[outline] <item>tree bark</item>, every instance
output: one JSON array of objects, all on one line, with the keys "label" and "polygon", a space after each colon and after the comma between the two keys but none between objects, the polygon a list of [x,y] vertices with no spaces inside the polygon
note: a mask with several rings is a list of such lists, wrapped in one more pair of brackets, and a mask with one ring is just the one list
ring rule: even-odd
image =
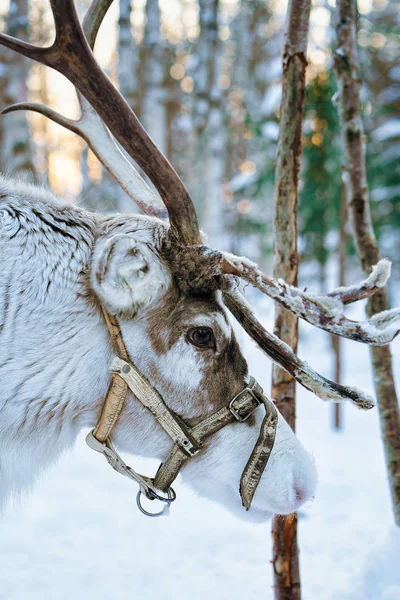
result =
[{"label": "tree bark", "polygon": [[135,41],[133,35],[131,21],[131,15],[132,11],[131,0],[119,0],[119,13],[118,28],[119,32],[118,41],[118,80],[121,93],[132,109],[138,114],[137,97],[137,80],[136,75],[137,59],[137,55],[135,51]]},{"label": "tree bark", "polygon": [[199,0],[199,35],[196,48],[195,69],[193,74],[194,84],[192,111],[192,135],[193,195],[202,228],[208,233],[210,245],[217,244],[218,228],[220,224],[219,212],[222,194],[220,176],[220,158],[225,146],[224,124],[220,109],[220,95],[217,82],[218,76],[219,59],[221,48],[218,36],[218,24],[219,0]]},{"label": "tree bark", "polygon": [[[285,44],[283,54],[282,101],[280,115],[280,130],[275,178],[275,212],[274,231],[275,235],[274,256],[274,277],[283,279],[291,285],[297,285],[298,279],[297,221],[298,199],[298,185],[301,149],[302,120],[304,111],[306,56],[311,0],[291,0],[288,7]],[[297,515],[283,517],[275,517],[272,528],[275,600],[300,600],[301,594],[297,534]],[[295,380],[281,368],[274,364],[272,376],[272,396],[279,410],[291,427],[295,429],[296,406],[295,401]],[[291,314],[277,305],[275,312],[275,323],[274,332],[296,352],[298,339],[298,320]]]},{"label": "tree bark", "polygon": [[[139,111],[137,69],[138,58],[135,46],[135,40],[133,35],[131,22],[132,4],[132,0],[119,0],[118,39],[118,82],[120,91],[123,96],[129,105],[135,112],[138,116]],[[115,185],[115,191],[113,190],[115,206],[118,212],[124,213],[128,213],[135,209],[131,199],[119,186]],[[110,179],[104,170],[103,178]],[[109,182],[110,188],[114,187],[110,180]]]},{"label": "tree bark", "polygon": [[[339,272],[338,283],[338,287],[345,287],[345,280],[346,247],[347,239],[347,210],[346,187],[342,182],[339,224],[338,261]],[[340,384],[342,381],[342,349],[343,343],[340,337],[333,334],[331,337],[335,360],[335,371],[334,380]],[[343,425],[343,421],[342,408],[340,403],[334,403],[332,407],[334,428],[341,429]]]},{"label": "tree bark", "polygon": [[[201,101],[207,106],[207,110],[203,112],[202,116],[206,130],[198,134],[205,138],[203,147],[204,153],[202,160],[204,167],[204,178],[202,183],[204,196],[202,225],[208,236],[210,245],[225,249],[226,245],[224,226],[222,217],[223,213],[223,188],[226,173],[227,143],[227,132],[225,114],[225,92],[221,87],[220,78],[224,73],[225,45],[220,42],[218,35],[218,24],[219,4],[218,0],[213,0],[212,5],[208,7],[211,17],[208,24],[207,36],[211,53],[211,64],[205,66],[205,72],[209,74],[211,87],[208,92],[208,96],[203,95]],[[208,82],[206,77],[204,83]]]},{"label": "tree bark", "polygon": [[[7,171],[30,176],[35,172],[32,156],[31,135],[26,113],[22,110],[3,116],[2,162]],[[8,50],[3,49],[4,55],[3,107],[19,102],[28,101],[29,60]],[[11,0],[6,21],[6,33],[15,37],[27,40],[29,32],[29,0]]]},{"label": "tree bark", "polygon": [[145,128],[155,143],[162,152],[166,155],[167,145],[166,135],[167,129],[166,98],[166,92],[164,87],[165,67],[164,44],[161,35],[161,14],[158,0],[147,0],[146,5],[146,24],[143,42],[143,50],[145,53],[144,95],[142,105],[142,120]]},{"label": "tree bark", "polygon": [[[337,45],[335,56],[335,67],[339,91],[339,110],[342,129],[348,185],[348,207],[352,222],[353,233],[361,266],[366,273],[370,273],[371,267],[379,261],[379,250],[373,227],[369,205],[367,176],[366,172],[364,131],[360,108],[360,88],[358,54],[356,41],[357,27],[356,21],[357,17],[355,0],[338,0]],[[371,348],[375,390],[378,401],[381,431],[394,514],[396,524],[400,527],[400,416],[393,375],[391,355],[389,346]],[[389,307],[386,289],[378,292],[368,301],[367,312],[369,316]]]}]

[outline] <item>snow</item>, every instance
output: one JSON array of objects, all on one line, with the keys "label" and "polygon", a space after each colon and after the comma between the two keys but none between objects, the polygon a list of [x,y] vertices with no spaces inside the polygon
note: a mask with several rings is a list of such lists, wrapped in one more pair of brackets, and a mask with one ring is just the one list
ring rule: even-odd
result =
[{"label": "snow", "polygon": [[400,119],[392,118],[387,120],[374,130],[372,134],[372,138],[376,141],[381,141],[392,138],[400,136]]},{"label": "snow", "polygon": [[371,286],[384,287],[389,279],[391,272],[391,262],[386,258],[380,260],[377,264],[372,267],[372,271],[367,280]]},{"label": "snow", "polygon": [[280,105],[282,94],[281,83],[274,83],[267,87],[264,97],[261,104],[261,111],[264,117],[268,117],[278,109]]},{"label": "snow", "polygon": [[257,174],[244,173],[238,172],[232,179],[230,183],[232,193],[237,193],[245,189],[251,185],[257,178]]},{"label": "snow", "polygon": [[[240,521],[222,508],[196,496],[178,480],[177,487],[178,498],[168,518],[149,519],[139,513],[135,504],[136,487],[132,482],[114,472],[102,457],[86,447],[83,433],[74,451],[43,477],[40,483],[21,505],[9,508],[1,523],[0,570],[0,600],[68,600],[72,598],[90,600],[160,598],[167,600],[201,599],[236,600],[273,599],[272,587],[270,525],[253,525]],[[331,427],[333,405],[328,405],[298,386],[298,433],[303,442],[314,454],[319,473],[319,484],[315,500],[300,512],[299,529],[303,600],[399,600],[400,586],[398,563],[400,550],[399,530],[393,530],[392,519],[376,410],[362,412],[349,405],[341,405],[345,430],[336,433]],[[329,335],[302,323],[299,354],[325,376],[332,377],[332,368]],[[373,393],[367,346],[344,340],[344,383],[361,387],[366,393]],[[240,332],[240,337],[254,375],[268,391],[271,362]],[[144,473],[153,473],[156,467],[154,462],[133,457],[123,457],[135,468]],[[362,318],[362,309],[351,306],[350,318]],[[395,358],[400,356],[400,343],[398,339],[392,345]],[[271,329],[272,312],[262,320]]]},{"label": "snow", "polygon": [[393,81],[400,82],[400,65],[398,64],[391,68],[389,74],[390,77]]},{"label": "snow", "polygon": [[[350,593],[345,593],[338,598],[338,600],[364,600],[369,599],[374,600],[378,599],[387,600],[399,600],[400,596],[400,570],[399,566],[400,550],[400,529],[393,526],[384,542],[371,550],[368,555],[361,573],[357,579],[354,587]],[[393,564],[392,559],[398,560]]]},{"label": "snow", "polygon": [[264,123],[261,128],[263,137],[270,140],[277,141],[279,136],[279,124],[275,122],[271,121],[267,121],[269,122]]}]

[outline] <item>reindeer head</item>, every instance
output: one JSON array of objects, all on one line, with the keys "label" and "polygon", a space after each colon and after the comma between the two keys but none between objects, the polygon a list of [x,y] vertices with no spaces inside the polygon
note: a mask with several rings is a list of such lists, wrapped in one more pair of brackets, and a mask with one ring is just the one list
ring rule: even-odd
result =
[{"label": "reindeer head", "polygon": [[[48,48],[39,48],[1,34],[0,43],[61,72],[77,87],[82,117],[77,121],[71,121],[43,106],[32,104],[15,105],[6,110],[30,109],[38,111],[82,136],[105,166],[145,213],[165,219],[168,212],[169,226],[157,219],[110,217],[99,222],[92,257],[89,286],[99,311],[103,310],[108,327],[122,361],[113,370],[113,381],[103,414],[90,442],[103,452],[114,467],[131,477],[134,472],[125,466],[109,441],[109,433],[123,449],[139,451],[132,439],[140,424],[141,450],[148,455],[159,456],[167,465],[155,479],[160,488],[167,489],[171,473],[182,467],[183,473],[199,491],[222,501],[240,505],[237,489],[241,471],[258,484],[252,513],[291,512],[314,493],[315,472],[311,461],[282,417],[274,420],[275,408],[248,379],[248,368],[239,348],[226,313],[225,305],[261,347],[303,385],[324,399],[349,400],[361,408],[371,408],[374,402],[359,390],[331,382],[316,373],[284,344],[262,327],[241,295],[232,284],[235,277],[247,281],[301,318],[327,331],[372,344],[387,344],[398,332],[399,311],[388,311],[363,323],[350,322],[343,314],[343,305],[368,296],[384,285],[389,274],[388,264],[383,260],[361,285],[335,290],[325,296],[309,294],[267,276],[248,260],[209,249],[202,243],[194,206],[186,189],[174,170],[143,129],[135,115],[95,61],[92,51],[98,29],[113,0],[94,0],[85,18],[82,31],[72,0],[51,0],[56,30],[55,42]],[[245,425],[232,421],[233,410],[226,405],[245,388],[246,402],[259,401],[272,416],[270,421],[254,410]],[[162,200],[151,190],[117,148],[112,135],[154,184]],[[195,446],[203,445],[202,451],[189,461],[184,454],[184,442]],[[144,490],[150,479],[134,475]],[[228,426],[220,430],[212,427],[219,420]],[[128,384],[131,391],[128,401],[123,402]],[[147,398],[135,402],[135,392]],[[265,443],[276,434],[275,445]],[[175,443],[170,457],[171,436]]]},{"label": "reindeer head", "polygon": [[[117,318],[127,351],[135,366],[161,395],[168,407],[191,428],[225,406],[245,388],[249,379],[248,366],[241,352],[225,308],[221,290],[203,283],[203,289],[190,290],[186,284],[179,286],[179,280],[184,274],[174,271],[169,256],[169,229],[155,219],[134,218],[122,224],[120,218],[111,217],[103,220],[104,233],[99,235],[94,248],[90,278],[91,289],[109,313]],[[262,416],[257,410],[242,426],[237,421],[216,434],[196,457],[184,462],[182,476],[199,492],[234,509],[241,509],[239,490],[240,477],[259,434]],[[279,416],[274,448],[250,511],[237,510],[238,514],[254,520],[279,512],[283,514],[294,511],[314,493],[316,476],[313,463],[283,418]],[[142,452],[165,461],[171,449],[171,441],[147,410],[142,410],[137,400],[130,397],[111,434],[118,446],[128,451],[138,451],[134,439],[139,410],[140,427],[149,431]]]}]

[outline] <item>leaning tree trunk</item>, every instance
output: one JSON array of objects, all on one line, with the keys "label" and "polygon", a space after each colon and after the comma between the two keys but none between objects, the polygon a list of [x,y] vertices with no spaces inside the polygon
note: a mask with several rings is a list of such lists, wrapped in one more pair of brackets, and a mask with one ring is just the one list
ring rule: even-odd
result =
[{"label": "leaning tree trunk", "polygon": [[[359,97],[360,85],[357,47],[356,0],[338,0],[337,45],[335,56],[335,68],[338,82],[340,117],[345,150],[345,161],[348,174],[348,205],[352,220],[353,232],[358,254],[362,268],[367,274],[379,259],[379,251],[372,223],[368,198],[368,188],[365,159],[365,144]],[[387,469],[396,524],[400,527],[400,417],[393,376],[391,354],[389,346],[371,348],[375,388],[378,401],[380,421]],[[366,310],[371,315],[388,308],[388,300],[386,290],[380,290],[371,297]]]},{"label": "leaning tree trunk", "polygon": [[[301,140],[305,90],[306,54],[311,0],[291,0],[288,9],[283,60],[282,98],[280,120],[280,130],[275,180],[275,212],[274,231],[275,235],[274,256],[274,277],[284,279],[289,284],[297,286],[298,275],[297,226],[299,160],[301,153]],[[272,527],[273,543],[273,560],[275,599],[280,600],[299,600],[301,596],[297,534],[297,515],[285,517],[275,517]],[[272,376],[272,396],[279,410],[291,427],[295,429],[295,380],[282,369],[274,364]],[[298,319],[281,307],[276,307],[274,332],[296,352],[298,338]]]},{"label": "leaning tree trunk", "polygon": [[[2,162],[7,171],[11,171],[20,174],[32,175],[34,168],[32,157],[31,134],[25,111],[17,111],[3,117]],[[3,97],[4,107],[19,102],[27,101],[28,95],[29,60],[20,55],[4,49]],[[6,33],[15,37],[27,40],[29,31],[29,0],[11,0],[6,21]]]}]

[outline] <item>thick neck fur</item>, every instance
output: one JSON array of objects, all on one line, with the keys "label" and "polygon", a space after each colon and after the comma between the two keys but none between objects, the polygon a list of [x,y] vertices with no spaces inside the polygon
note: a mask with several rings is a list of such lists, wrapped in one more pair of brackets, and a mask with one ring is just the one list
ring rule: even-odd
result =
[{"label": "thick neck fur", "polygon": [[[49,192],[25,185],[0,180],[0,502],[10,493],[26,487],[39,471],[55,460],[64,449],[71,446],[82,427],[94,427],[110,380],[108,370],[112,355],[109,336],[98,306],[85,294],[87,271],[99,224],[93,215],[52,197]],[[119,227],[118,218],[103,221],[102,229]]]}]

